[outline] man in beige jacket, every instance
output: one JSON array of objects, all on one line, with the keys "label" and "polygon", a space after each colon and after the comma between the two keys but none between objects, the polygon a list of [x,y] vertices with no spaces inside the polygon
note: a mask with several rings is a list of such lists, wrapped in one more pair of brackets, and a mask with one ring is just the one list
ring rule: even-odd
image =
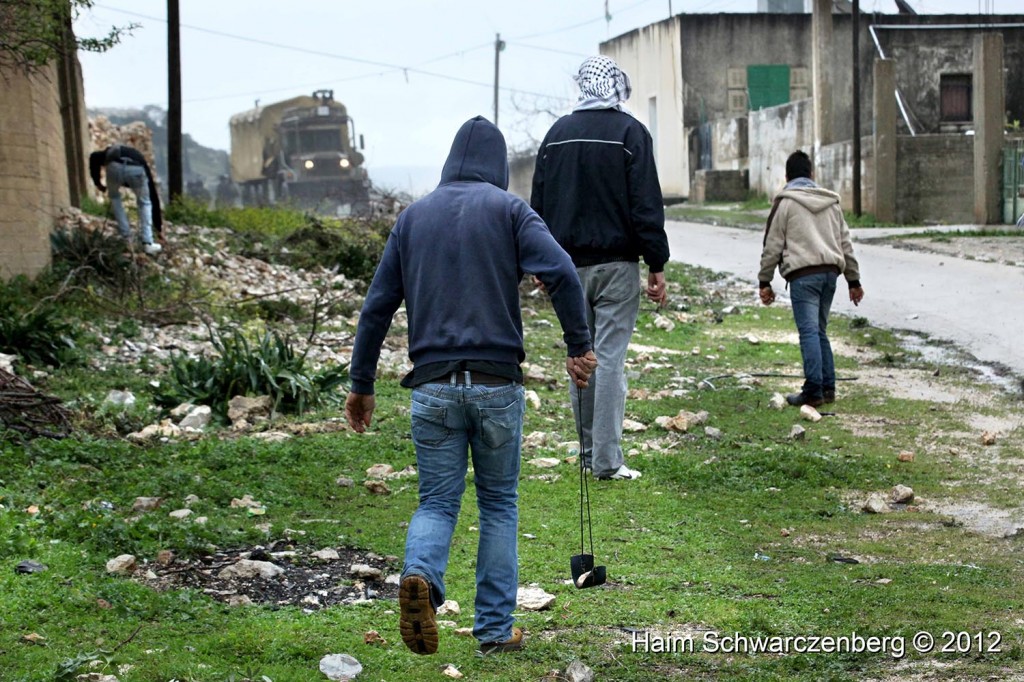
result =
[{"label": "man in beige jacket", "polygon": [[776,299],[770,283],[776,266],[789,285],[794,319],[798,329],[805,381],[800,392],[787,396],[788,404],[817,406],[835,401],[835,370],[832,350],[826,331],[838,277],[841,273],[848,282],[850,300],[858,306],[864,293],[859,280],[859,264],[854,255],[849,230],[842,213],[839,195],[816,185],[812,179],[812,162],[806,153],[797,150],[786,161],[786,187],[776,198],[766,226],[759,276],[760,296],[763,305],[769,305]]}]

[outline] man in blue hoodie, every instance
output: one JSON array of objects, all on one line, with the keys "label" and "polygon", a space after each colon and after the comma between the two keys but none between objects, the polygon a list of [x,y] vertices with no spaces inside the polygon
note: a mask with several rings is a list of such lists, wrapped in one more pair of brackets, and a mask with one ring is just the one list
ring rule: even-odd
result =
[{"label": "man in blue hoodie", "polygon": [[364,302],[350,364],[352,386],[345,405],[348,424],[359,433],[372,423],[376,366],[393,315],[404,299],[408,318],[409,356],[415,367],[400,383],[412,390],[412,433],[419,475],[419,505],[409,524],[400,590],[400,630],[404,643],[417,654],[433,654],[438,648],[435,610],[445,599],[444,578],[471,451],[479,515],[474,633],[484,654],[521,649],[524,633],[512,623],[518,585],[517,548],[517,493],[524,408],[521,363],[525,358],[518,286],[525,272],[540,278],[550,294],[567,346],[566,370],[575,384],[584,388],[597,363],[584,310],[583,292],[571,260],[528,204],[508,192],[507,146],[500,131],[483,117],[468,120],[457,133],[437,188],[402,212],[394,226]]}]

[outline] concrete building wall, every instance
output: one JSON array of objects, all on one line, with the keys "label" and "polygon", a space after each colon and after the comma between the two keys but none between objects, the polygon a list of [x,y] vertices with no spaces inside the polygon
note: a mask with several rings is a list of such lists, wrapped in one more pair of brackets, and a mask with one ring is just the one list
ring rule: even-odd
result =
[{"label": "concrete building wall", "polygon": [[801,149],[811,154],[813,143],[813,114],[811,100],[800,100],[789,104],[763,109],[749,115],[749,183],[752,192],[772,197],[780,191],[785,183],[785,161],[792,152]]},{"label": "concrete building wall", "polygon": [[[853,146],[851,141],[844,141],[821,147],[816,162],[816,182],[822,186],[840,194],[842,208],[852,211],[853,201]],[[871,136],[861,141],[861,183],[862,211],[874,214],[874,156]]]},{"label": "concrete building wall", "polygon": [[902,135],[897,138],[897,176],[896,222],[913,224],[930,223],[953,224],[973,222],[974,191],[973,176],[974,136],[956,135]]},{"label": "concrete building wall", "polygon": [[749,119],[745,116],[736,118],[718,119],[712,123],[712,133],[713,143],[712,147],[713,169],[718,170],[743,170],[749,167]]},{"label": "concrete building wall", "polygon": [[679,43],[679,23],[677,17],[638,29],[601,45],[600,52],[615,60],[631,79],[632,95],[626,106],[634,116],[649,129],[654,143],[656,161],[663,194],[669,199],[687,197],[689,192],[690,171],[682,119],[683,83]]},{"label": "concrete building wall", "polygon": [[59,211],[70,206],[68,178],[57,71],[55,67],[48,66],[29,76],[17,69],[0,67],[0,278],[5,280],[21,274],[32,276],[46,268],[50,262],[49,234]]},{"label": "concrete building wall", "polygon": [[[916,132],[936,133],[941,131],[939,100],[941,79],[944,74],[971,74],[973,66],[973,39],[979,32],[997,30],[1003,34],[1006,95],[1005,104],[1010,120],[1024,120],[1024,15],[1003,15],[985,16],[985,28],[978,28],[979,15],[939,15],[941,22],[933,15],[920,15],[915,17],[885,16],[878,23],[882,25],[959,25],[965,28],[896,29],[876,28],[879,42],[887,57],[895,60],[896,78],[908,108],[921,126]],[[1020,28],[999,28],[999,24],[1022,24]],[[877,56],[877,51],[872,43],[871,56]]]}]

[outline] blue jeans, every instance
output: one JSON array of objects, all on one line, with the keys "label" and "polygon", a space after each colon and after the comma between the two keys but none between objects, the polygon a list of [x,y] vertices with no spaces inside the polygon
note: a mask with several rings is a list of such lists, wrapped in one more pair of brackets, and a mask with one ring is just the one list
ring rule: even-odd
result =
[{"label": "blue jeans", "polygon": [[809,397],[821,397],[823,390],[835,391],[835,370],[832,349],[826,332],[830,310],[836,288],[837,274],[826,272],[803,276],[790,281],[790,295],[793,313],[798,332],[805,380],[802,392]]},{"label": "blue jeans", "polygon": [[511,383],[503,386],[460,385],[435,383],[422,385],[413,390],[411,407],[413,440],[416,451],[419,480],[419,505],[408,527],[403,575],[415,574],[425,577],[431,585],[431,601],[436,609],[445,599],[444,577],[448,562],[450,546],[464,492],[469,452],[472,458],[479,516],[474,635],[481,642],[505,641],[511,637],[518,584],[517,546],[518,524],[518,485],[523,419],[525,406],[523,386]]},{"label": "blue jeans", "polygon": [[153,243],[152,224],[152,203],[149,190],[148,178],[143,167],[136,165],[127,165],[117,162],[111,162],[106,165],[106,176],[108,193],[121,236],[128,240],[131,235],[130,226],[121,196],[121,187],[126,184],[136,196],[140,227],[140,239],[145,244]]}]

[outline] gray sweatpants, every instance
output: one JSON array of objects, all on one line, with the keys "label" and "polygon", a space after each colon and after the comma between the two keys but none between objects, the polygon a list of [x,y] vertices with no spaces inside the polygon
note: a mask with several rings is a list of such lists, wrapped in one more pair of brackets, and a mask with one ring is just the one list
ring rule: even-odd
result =
[{"label": "gray sweatpants", "polygon": [[616,262],[577,268],[587,306],[588,323],[594,342],[594,349],[599,365],[590,378],[588,388],[582,391],[582,404],[578,399],[576,387],[570,385],[570,395],[575,417],[582,420],[584,462],[591,462],[594,476],[605,476],[614,473],[624,462],[621,441],[627,389],[624,366],[628,346],[637,318],[640,302],[639,264],[635,262]]}]

